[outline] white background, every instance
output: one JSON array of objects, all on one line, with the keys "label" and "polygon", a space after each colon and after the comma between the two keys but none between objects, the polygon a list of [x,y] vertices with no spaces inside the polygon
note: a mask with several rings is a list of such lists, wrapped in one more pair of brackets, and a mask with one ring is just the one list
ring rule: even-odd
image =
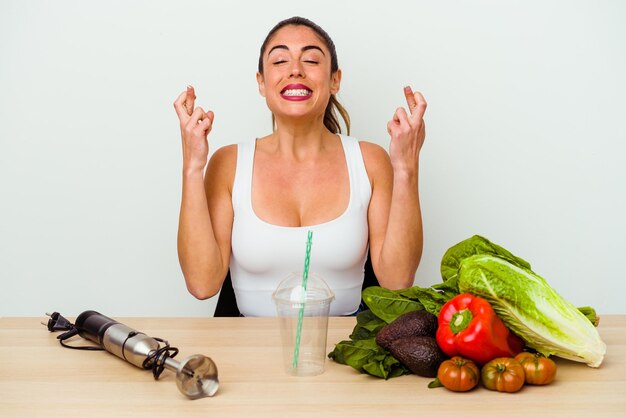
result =
[{"label": "white background", "polygon": [[426,245],[415,283],[426,286],[440,281],[439,262],[446,248],[474,234],[481,234],[531,262],[533,269],[575,305],[592,305],[601,313],[625,313],[626,190],[626,3],[621,1],[404,1],[364,2],[312,1],[24,1],[0,0],[0,315],[38,315],[55,309],[71,316],[92,308],[109,315],[192,316],[212,315],[215,300],[199,301],[187,293],[177,260],[176,235],[181,184],[181,156],[178,123],[171,103],[188,83],[195,85],[199,103],[217,114],[210,138],[212,149],[269,133],[271,116],[257,90],[255,75],[259,47],[268,31],[277,21],[297,14],[311,18],[327,30],[337,45],[343,80],[340,98],[352,116],[354,136],[388,146],[386,123],[397,106],[404,105],[402,87],[408,83],[427,97],[427,141],[423,149],[420,178]]}]

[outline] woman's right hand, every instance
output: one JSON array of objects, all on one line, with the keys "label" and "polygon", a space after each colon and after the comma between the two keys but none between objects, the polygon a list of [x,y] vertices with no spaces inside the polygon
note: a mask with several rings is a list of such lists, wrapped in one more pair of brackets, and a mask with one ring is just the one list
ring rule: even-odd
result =
[{"label": "woman's right hand", "polygon": [[196,98],[193,86],[188,86],[186,90],[180,94],[174,103],[174,107],[179,118],[183,150],[183,170],[188,171],[203,171],[208,159],[208,142],[207,137],[212,128],[214,113],[211,111],[206,112],[200,107],[194,107],[195,98]]}]

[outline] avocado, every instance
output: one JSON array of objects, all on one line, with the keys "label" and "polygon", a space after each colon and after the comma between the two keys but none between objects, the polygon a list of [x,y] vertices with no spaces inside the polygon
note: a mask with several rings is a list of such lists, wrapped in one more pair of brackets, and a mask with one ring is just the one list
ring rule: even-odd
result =
[{"label": "avocado", "polygon": [[426,336],[415,336],[413,337],[407,337],[395,340],[391,345],[389,350],[393,356],[415,374],[425,377],[436,377],[439,366],[446,358],[444,354],[440,349],[434,337]]},{"label": "avocado", "polygon": [[379,346],[388,350],[394,340],[407,337],[418,336],[429,336],[434,337],[436,334],[438,323],[436,316],[424,310],[413,311],[403,314],[387,325],[382,328],[378,333],[376,337],[376,342]]}]

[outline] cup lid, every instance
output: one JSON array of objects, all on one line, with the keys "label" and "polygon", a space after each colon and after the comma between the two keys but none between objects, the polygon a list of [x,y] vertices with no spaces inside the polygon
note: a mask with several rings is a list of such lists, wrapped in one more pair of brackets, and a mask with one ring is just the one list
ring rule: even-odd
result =
[{"label": "cup lid", "polygon": [[284,280],[282,280],[272,295],[272,297],[275,303],[285,303],[289,304],[298,303],[314,304],[329,303],[335,298],[335,295],[323,279],[318,275],[311,272],[308,276],[306,290],[302,287],[302,273],[294,273],[289,274]]}]

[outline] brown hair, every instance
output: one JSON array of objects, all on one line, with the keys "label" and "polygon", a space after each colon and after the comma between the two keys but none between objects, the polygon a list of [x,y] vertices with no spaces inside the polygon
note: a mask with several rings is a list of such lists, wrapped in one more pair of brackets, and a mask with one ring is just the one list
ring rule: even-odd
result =
[{"label": "brown hair", "polygon": [[[263,55],[270,40],[277,31],[287,25],[305,26],[311,29],[323,40],[331,55],[331,73],[337,72],[339,67],[336,50],[334,43],[326,31],[312,21],[302,17],[295,16],[281,21],[272,28],[265,39],[261,47],[260,52],[258,66],[258,72],[263,75]],[[335,95],[331,94],[330,99],[325,110],[324,119],[324,126],[333,133],[342,133],[341,128],[337,114],[337,111],[343,120],[347,130],[347,134],[350,135],[350,118],[348,112],[339,102]],[[272,124],[275,130],[275,118],[272,114]]]}]

